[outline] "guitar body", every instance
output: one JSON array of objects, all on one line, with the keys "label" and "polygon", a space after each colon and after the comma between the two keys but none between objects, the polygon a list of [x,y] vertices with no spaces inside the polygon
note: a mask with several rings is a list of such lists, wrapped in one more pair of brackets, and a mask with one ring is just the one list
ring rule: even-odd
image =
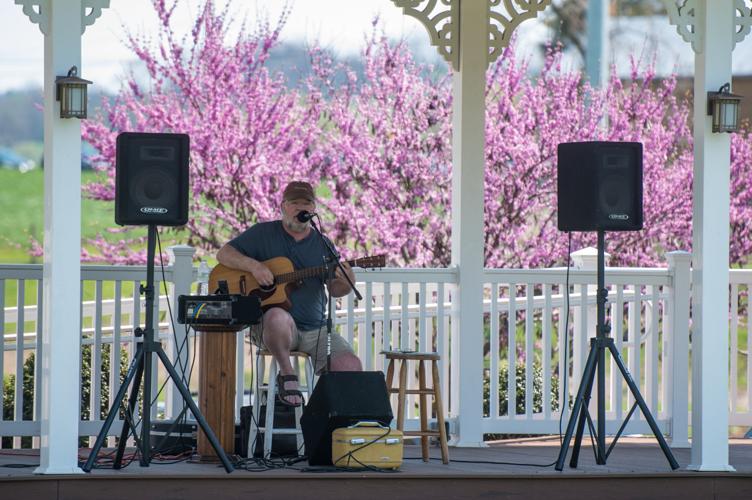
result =
[{"label": "guitar body", "polygon": [[[231,268],[219,263],[211,272],[209,279],[209,287],[210,293],[215,293],[226,285],[226,289],[220,293],[247,295],[258,297],[261,302],[261,306],[264,311],[272,307],[281,307],[289,311],[291,305],[289,295],[303,279],[314,277],[326,277],[332,269],[325,266],[296,270],[292,262],[287,257],[276,257],[262,262],[269,268],[275,278],[275,284],[269,287],[261,287],[250,272]],[[384,267],[386,260],[385,255],[378,255],[347,261],[350,266],[365,268],[375,268]]]},{"label": "guitar body", "polygon": [[[267,288],[260,287],[257,281],[249,271],[243,271],[219,264],[210,272],[209,283],[209,289],[212,293],[218,289],[220,281],[227,281],[228,294],[238,294],[256,296],[261,300],[262,311],[273,307],[281,307],[287,310],[292,306],[289,300],[289,294],[295,286],[290,283],[277,285]],[[293,262],[284,257],[277,257],[262,262],[270,269],[274,276],[294,272]]]}]

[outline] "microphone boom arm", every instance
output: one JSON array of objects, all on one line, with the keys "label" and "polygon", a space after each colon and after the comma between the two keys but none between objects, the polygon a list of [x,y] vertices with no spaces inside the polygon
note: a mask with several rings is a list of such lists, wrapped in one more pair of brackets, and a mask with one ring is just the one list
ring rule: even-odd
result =
[{"label": "microphone boom arm", "polygon": [[[314,221],[312,217],[318,217],[316,213],[311,214],[305,211],[306,216],[310,214],[310,222],[312,227],[319,235],[337,266],[341,271],[354,293],[358,300],[364,299],[343,267],[338,255],[332,246],[328,239],[324,238],[320,230]],[[299,216],[304,213],[304,211],[297,215]]]}]

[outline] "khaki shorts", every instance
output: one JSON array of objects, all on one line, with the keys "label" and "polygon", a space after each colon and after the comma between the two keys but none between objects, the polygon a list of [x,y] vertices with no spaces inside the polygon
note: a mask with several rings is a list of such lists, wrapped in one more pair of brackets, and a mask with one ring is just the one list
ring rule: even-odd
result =
[{"label": "khaki shorts", "polygon": [[[319,329],[305,331],[301,331],[294,327],[291,351],[299,351],[307,353],[310,357],[316,373],[320,373],[326,365],[327,345],[327,337],[326,326]],[[333,358],[340,354],[347,353],[355,354],[352,347],[342,336],[337,333],[333,332],[331,336],[331,353]],[[250,337],[252,342],[258,347],[265,348],[262,339],[261,323],[250,327]]]}]

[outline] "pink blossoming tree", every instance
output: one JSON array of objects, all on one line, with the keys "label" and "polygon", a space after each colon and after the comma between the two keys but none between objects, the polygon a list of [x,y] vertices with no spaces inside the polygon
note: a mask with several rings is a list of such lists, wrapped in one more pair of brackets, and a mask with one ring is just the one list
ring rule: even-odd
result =
[{"label": "pink blossoming tree", "polygon": [[[311,50],[312,74],[300,88],[289,89],[281,75],[270,74],[265,65],[284,25],[284,16],[274,28],[264,22],[230,37],[228,11],[216,12],[212,1],[205,2],[188,37],[178,37],[172,26],[173,5],[153,1],[162,25],[156,44],[134,36],[127,42],[147,68],[151,83],[145,87],[132,78],[99,120],[84,121],[84,137],[99,150],[98,165],[109,177],[86,188],[89,195],[100,200],[113,200],[115,137],[121,131],[185,132],[191,136],[191,221],[180,231],[186,241],[209,253],[254,222],[277,218],[281,187],[290,179],[306,179],[319,187],[325,232],[348,254],[388,252],[391,265],[444,266],[450,262],[451,173],[451,80],[442,73],[414,61],[406,47],[373,34],[362,53],[363,75],[344,64],[336,64],[324,50]],[[486,265],[490,267],[534,267],[561,264],[566,260],[566,236],[556,229],[556,146],[561,142],[591,140],[638,141],[644,143],[644,231],[608,234],[608,250],[619,265],[651,265],[663,263],[665,251],[691,249],[692,136],[688,103],[674,97],[674,79],[658,82],[651,71],[634,65],[629,82],[612,79],[603,91],[589,88],[579,72],[562,70],[556,50],[550,51],[540,75],[530,77],[525,61],[518,61],[510,47],[487,72],[485,204]],[[732,137],[732,261],[743,262],[752,251],[750,168],[752,161],[749,130]],[[114,244],[101,239],[96,243],[108,260],[123,263],[144,258],[124,241]],[[574,233],[574,249],[594,244],[594,234]]]}]

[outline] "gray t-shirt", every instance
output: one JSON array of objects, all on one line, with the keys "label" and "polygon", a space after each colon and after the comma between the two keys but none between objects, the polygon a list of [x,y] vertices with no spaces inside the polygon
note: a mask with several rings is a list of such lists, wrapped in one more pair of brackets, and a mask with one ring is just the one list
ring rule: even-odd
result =
[{"label": "gray t-shirt", "polygon": [[[229,242],[232,247],[247,256],[262,262],[275,257],[286,257],[291,261],[296,270],[324,265],[330,255],[318,233],[312,230],[306,238],[297,241],[285,231],[280,220],[256,224]],[[326,296],[324,290],[324,276],[305,279],[289,296],[292,305],[290,313],[300,331],[312,330],[320,328],[325,325]]]}]

